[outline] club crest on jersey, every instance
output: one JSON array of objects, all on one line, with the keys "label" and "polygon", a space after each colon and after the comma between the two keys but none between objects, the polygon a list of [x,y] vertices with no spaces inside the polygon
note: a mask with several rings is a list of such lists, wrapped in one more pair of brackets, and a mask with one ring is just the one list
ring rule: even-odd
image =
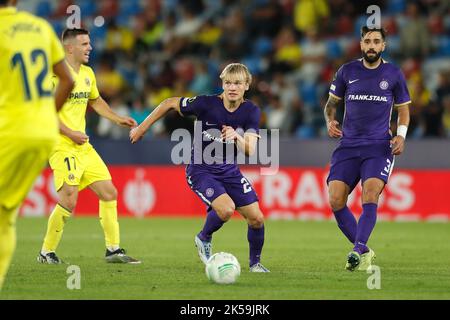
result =
[{"label": "club crest on jersey", "polygon": [[206,196],[208,197],[212,197],[214,194],[214,189],[212,188],[207,188],[206,191]]},{"label": "club crest on jersey", "polygon": [[387,81],[385,80],[384,80],[379,83],[379,87],[383,90],[386,90],[387,89],[389,85]]},{"label": "club crest on jersey", "polygon": [[71,181],[73,181],[75,178],[74,174],[70,173],[68,176],[68,179]]},{"label": "club crest on jersey", "polygon": [[85,78],[85,82],[87,86],[90,86],[90,82],[89,78]]}]

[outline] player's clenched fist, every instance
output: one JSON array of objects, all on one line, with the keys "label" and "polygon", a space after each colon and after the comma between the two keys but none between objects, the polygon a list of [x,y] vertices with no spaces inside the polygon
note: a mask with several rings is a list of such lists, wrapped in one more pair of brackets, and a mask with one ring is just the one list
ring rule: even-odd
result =
[{"label": "player's clenched fist", "polygon": [[334,120],[327,122],[327,127],[329,136],[333,138],[338,138],[342,136],[342,132],[339,128],[339,122],[335,120]]},{"label": "player's clenched fist", "polygon": [[235,140],[237,136],[237,134],[235,130],[230,126],[224,126],[226,125],[222,126],[222,131],[221,138],[225,141]]}]

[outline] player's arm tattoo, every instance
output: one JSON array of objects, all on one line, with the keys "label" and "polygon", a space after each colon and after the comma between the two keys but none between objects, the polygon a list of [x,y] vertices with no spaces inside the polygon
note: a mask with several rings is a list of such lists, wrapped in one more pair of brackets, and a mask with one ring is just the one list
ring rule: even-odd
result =
[{"label": "player's arm tattoo", "polygon": [[335,120],[336,110],[341,100],[336,97],[335,97],[330,94],[328,99],[325,105],[324,110],[324,114],[326,122],[332,121]]}]

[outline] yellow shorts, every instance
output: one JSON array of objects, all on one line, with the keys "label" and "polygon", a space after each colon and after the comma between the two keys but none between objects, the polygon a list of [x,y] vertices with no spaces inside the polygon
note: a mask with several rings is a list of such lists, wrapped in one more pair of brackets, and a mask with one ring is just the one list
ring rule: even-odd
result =
[{"label": "yellow shorts", "polygon": [[31,188],[36,179],[47,163],[50,154],[56,142],[56,135],[54,140],[50,139],[0,139],[0,205],[9,209],[14,209],[20,206]]},{"label": "yellow shorts", "polygon": [[111,176],[107,167],[101,158],[92,146],[88,143],[78,150],[67,148],[57,149],[50,157],[49,162],[54,174],[54,181],[56,190],[59,191],[64,182],[69,185],[73,186],[77,186],[80,191],[96,181],[112,180]]}]

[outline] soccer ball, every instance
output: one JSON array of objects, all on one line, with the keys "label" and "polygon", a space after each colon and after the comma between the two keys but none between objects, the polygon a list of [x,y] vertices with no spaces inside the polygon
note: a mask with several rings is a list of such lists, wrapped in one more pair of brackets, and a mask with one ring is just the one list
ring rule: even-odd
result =
[{"label": "soccer ball", "polygon": [[206,264],[205,270],[207,278],[212,281],[219,284],[231,284],[237,281],[240,275],[241,270],[240,265],[238,261],[235,256],[229,253],[224,252],[220,252],[211,256],[208,260]]}]

